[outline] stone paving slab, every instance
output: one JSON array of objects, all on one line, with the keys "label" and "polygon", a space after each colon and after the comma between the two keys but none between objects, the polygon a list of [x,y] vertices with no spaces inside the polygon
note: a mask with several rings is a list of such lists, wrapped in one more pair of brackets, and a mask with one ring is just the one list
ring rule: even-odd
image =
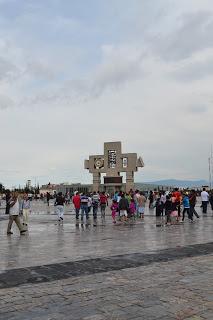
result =
[{"label": "stone paving slab", "polygon": [[20,236],[16,226],[13,226],[14,235],[10,236],[6,236],[7,221],[0,221],[0,272],[9,269],[58,263],[96,258],[115,255],[139,252],[144,253],[149,253],[168,248],[176,248],[186,246],[192,244],[207,243],[213,241],[213,216],[210,210],[205,217],[200,211],[199,205],[196,207],[201,217],[192,224],[186,220],[184,224],[165,227],[165,219],[157,218],[154,216],[154,212],[146,207],[146,212],[144,221],[139,220],[134,224],[127,225],[119,224],[113,225],[111,220],[109,207],[107,211],[106,219],[103,223],[98,217],[98,226],[94,227],[91,220],[91,225],[75,225],[75,216],[69,213],[73,206],[66,207],[67,212],[64,218],[64,224],[59,226],[56,222],[56,216],[53,212],[54,208],[52,204],[50,208],[41,201],[32,201],[33,212],[30,216],[29,227],[29,232],[24,236]]},{"label": "stone paving slab", "polygon": [[[153,254],[149,254],[137,253],[129,254],[85,260],[45,265],[33,267],[8,270],[0,274],[0,288],[16,287],[28,283],[37,283],[46,282],[73,277],[105,272],[130,268],[142,266],[150,265],[156,262],[163,262],[182,259],[186,257],[201,256],[208,254],[213,254],[213,242],[210,243],[193,245],[180,248],[176,250],[172,249],[173,248],[161,250]],[[13,278],[14,272],[16,276]]]},{"label": "stone paving slab", "polygon": [[[63,320],[113,320],[153,320],[157,319],[164,320],[194,320],[213,319],[213,293],[212,289],[213,269],[213,255],[206,255],[197,257],[191,257],[165,262],[156,262],[150,265],[101,273],[79,276],[45,283],[33,284],[26,284],[19,287],[0,289],[0,320],[54,320],[58,319]],[[15,270],[13,276],[16,277]]]}]

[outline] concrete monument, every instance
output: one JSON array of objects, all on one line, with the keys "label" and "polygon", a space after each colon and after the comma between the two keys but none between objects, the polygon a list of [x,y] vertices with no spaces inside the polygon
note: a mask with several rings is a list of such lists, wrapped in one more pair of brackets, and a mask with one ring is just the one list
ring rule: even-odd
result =
[{"label": "concrete monument", "polygon": [[137,158],[137,153],[122,153],[121,142],[104,142],[104,155],[93,155],[89,156],[89,160],[85,160],[84,168],[89,170],[89,172],[93,174],[93,191],[97,191],[100,190],[101,180],[101,174],[105,175],[104,176],[104,186],[105,190],[113,189],[113,191],[121,189],[123,185],[122,176],[120,175],[121,171],[126,173],[126,190],[127,192],[134,188],[134,172],[138,171],[138,167],[144,167],[144,163],[141,157]]}]

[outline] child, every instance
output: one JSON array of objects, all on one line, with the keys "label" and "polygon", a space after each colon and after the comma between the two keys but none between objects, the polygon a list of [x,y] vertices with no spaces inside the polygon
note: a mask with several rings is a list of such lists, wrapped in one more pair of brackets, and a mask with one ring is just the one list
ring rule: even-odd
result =
[{"label": "child", "polygon": [[129,208],[130,218],[131,218],[135,219],[136,207],[134,199],[131,199],[130,201]]},{"label": "child", "polygon": [[113,222],[115,225],[116,221],[116,214],[118,211],[118,204],[116,199],[114,199],[112,204],[111,206],[112,216]]},{"label": "child", "polygon": [[164,207],[165,207],[166,223],[167,224],[171,222],[171,218],[170,217],[172,210],[172,203],[169,195],[166,196],[166,201]]}]

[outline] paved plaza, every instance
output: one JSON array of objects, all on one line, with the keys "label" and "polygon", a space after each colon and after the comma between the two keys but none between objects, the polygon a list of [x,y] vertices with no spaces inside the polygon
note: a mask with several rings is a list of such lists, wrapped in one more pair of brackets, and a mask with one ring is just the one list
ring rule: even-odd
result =
[{"label": "paved plaza", "polygon": [[20,236],[15,224],[13,228],[14,235],[6,236],[7,218],[4,214],[4,210],[0,209],[0,319],[4,320],[53,319],[115,320],[130,319],[192,319],[213,319],[213,215],[210,209],[205,217],[201,212],[199,202],[196,208],[200,215],[200,219],[196,219],[195,223],[190,223],[187,219],[183,224],[170,226],[166,226],[164,219],[156,218],[153,211],[146,208],[145,221],[140,220],[133,224],[112,224],[109,209],[104,222],[99,218],[97,226],[89,225],[76,225],[74,211],[72,205],[67,206],[63,225],[58,225],[52,201],[49,208],[41,201],[33,201],[28,234]]}]

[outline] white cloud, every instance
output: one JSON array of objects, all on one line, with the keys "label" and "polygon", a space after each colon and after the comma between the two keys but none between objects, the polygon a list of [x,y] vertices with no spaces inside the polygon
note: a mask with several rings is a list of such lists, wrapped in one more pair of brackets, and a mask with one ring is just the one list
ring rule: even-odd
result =
[{"label": "white cloud", "polygon": [[[42,182],[70,180],[89,182],[90,177],[83,169],[83,161],[89,154],[102,152],[103,141],[116,140],[123,140],[125,151],[136,152],[144,157],[146,167],[136,175],[138,181],[167,177],[182,178],[205,178],[208,170],[206,163],[212,135],[212,61],[213,39],[210,30],[213,6],[210,1],[186,1],[173,1],[174,6],[168,1],[149,1],[134,1],[131,5],[122,6],[123,1],[111,2],[98,12],[100,16],[90,11],[79,14],[71,3],[66,3],[72,10],[65,13],[49,10],[44,2],[38,2],[35,6],[29,6],[16,15],[16,5],[11,9],[16,17],[14,25],[7,16],[8,11],[1,22],[0,61],[0,124],[4,137],[0,146],[4,151],[1,157],[1,175],[8,184],[23,183],[29,177],[37,176]],[[55,1],[57,8],[63,8],[63,3]],[[10,169],[15,173],[9,175]]]}]

